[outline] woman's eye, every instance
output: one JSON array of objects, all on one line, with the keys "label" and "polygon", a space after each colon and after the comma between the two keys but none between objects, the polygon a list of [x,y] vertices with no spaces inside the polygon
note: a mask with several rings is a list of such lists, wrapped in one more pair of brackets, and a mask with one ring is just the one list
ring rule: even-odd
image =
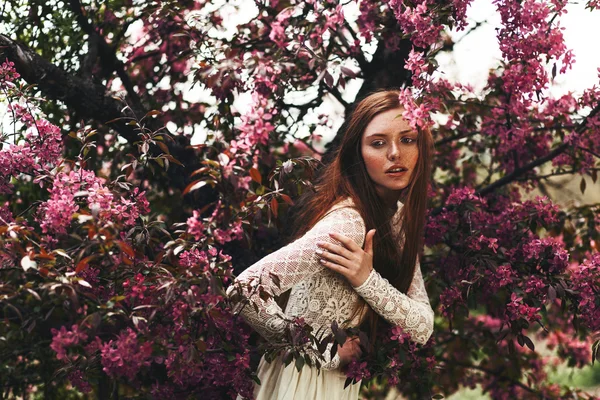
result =
[{"label": "woman's eye", "polygon": [[375,147],[379,147],[383,145],[384,143],[384,141],[380,140],[376,140],[371,143],[371,145]]},{"label": "woman's eye", "polygon": [[408,137],[403,137],[401,140],[402,143],[408,144],[416,142],[416,140],[412,138]]}]

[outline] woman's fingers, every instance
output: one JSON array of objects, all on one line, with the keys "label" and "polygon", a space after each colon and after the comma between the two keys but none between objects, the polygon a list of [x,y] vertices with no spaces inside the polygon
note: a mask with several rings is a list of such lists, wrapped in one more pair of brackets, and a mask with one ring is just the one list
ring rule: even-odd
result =
[{"label": "woman's fingers", "polygon": [[348,337],[343,345],[338,348],[338,353],[342,362],[342,365],[346,365],[354,359],[359,358],[362,354],[362,350],[360,347],[360,340],[356,337]]},{"label": "woman's fingers", "polygon": [[325,249],[327,251],[320,253],[318,249],[316,254],[322,255],[320,254],[325,253],[327,252],[336,254],[343,257],[347,259],[351,259],[353,255],[353,253],[348,250],[344,247],[334,244],[326,242],[317,242],[317,246],[321,248],[321,249]]},{"label": "woman's fingers", "polygon": [[352,239],[340,234],[333,232],[334,233],[329,233],[330,237],[340,242],[348,249],[352,252],[354,252],[358,250],[362,250]]},{"label": "woman's fingers", "polygon": [[334,271],[339,273],[343,276],[347,275],[348,270],[347,268],[331,261],[329,261],[325,259],[320,259],[320,263],[326,267]]},{"label": "woman's fingers", "polygon": [[365,240],[365,247],[364,251],[372,256],[373,256],[373,239],[376,232],[376,231],[377,230],[373,229],[367,233]]},{"label": "woman's fingers", "polygon": [[321,257],[327,261],[329,261],[340,266],[344,268],[348,268],[351,266],[348,259],[346,258],[330,252],[321,250],[317,250],[316,253]]}]

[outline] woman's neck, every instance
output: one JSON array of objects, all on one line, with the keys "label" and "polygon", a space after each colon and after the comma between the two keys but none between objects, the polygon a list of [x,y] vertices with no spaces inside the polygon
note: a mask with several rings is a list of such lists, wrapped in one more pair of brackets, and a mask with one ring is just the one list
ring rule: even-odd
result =
[{"label": "woman's neck", "polygon": [[380,195],[380,197],[387,208],[395,212],[398,208],[398,201],[402,201],[403,197],[402,194],[404,193],[388,193],[384,195]]}]

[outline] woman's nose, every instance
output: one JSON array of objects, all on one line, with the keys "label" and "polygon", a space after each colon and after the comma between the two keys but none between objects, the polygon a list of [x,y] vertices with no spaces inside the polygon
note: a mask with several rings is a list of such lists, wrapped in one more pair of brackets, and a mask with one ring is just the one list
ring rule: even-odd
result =
[{"label": "woman's nose", "polygon": [[395,159],[399,157],[399,147],[397,144],[393,143],[390,147],[388,153],[388,158],[391,160],[397,160]]}]

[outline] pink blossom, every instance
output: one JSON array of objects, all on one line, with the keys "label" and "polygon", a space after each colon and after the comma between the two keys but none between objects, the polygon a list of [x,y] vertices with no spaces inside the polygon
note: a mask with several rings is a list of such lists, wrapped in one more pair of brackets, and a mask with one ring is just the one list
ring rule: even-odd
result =
[{"label": "pink blossom", "polygon": [[38,119],[35,124],[29,126],[26,137],[32,144],[32,148],[36,155],[39,166],[48,165],[52,166],[56,164],[62,153],[62,139],[60,129],[45,119]]},{"label": "pink blossom", "polygon": [[20,77],[19,73],[18,73],[14,67],[14,62],[10,61],[7,58],[0,66],[0,89],[5,89],[13,86],[12,82]]},{"label": "pink blossom", "polygon": [[354,360],[347,366],[346,372],[346,376],[356,381],[360,381],[361,380],[370,378],[371,374],[368,368],[366,361],[361,362]]},{"label": "pink blossom", "polygon": [[241,221],[237,221],[230,226],[227,230],[220,229],[220,228],[216,229],[213,233],[215,240],[220,244],[224,244],[231,241],[240,240],[243,238],[243,230]]},{"label": "pink blossom", "polygon": [[532,293],[532,295],[542,297],[546,295],[547,291],[548,285],[537,276],[530,276],[526,282],[525,289],[525,293]]},{"label": "pink blossom", "polygon": [[392,335],[391,335],[390,339],[394,341],[398,341],[401,345],[407,341],[411,338],[410,334],[404,332],[404,330],[399,326],[394,326],[391,331]]},{"label": "pink blossom", "polygon": [[422,128],[427,128],[433,124],[429,112],[431,111],[431,107],[424,103],[418,104],[416,103],[411,88],[405,88],[400,91],[399,99],[400,103],[404,109],[402,116],[407,120],[413,129]]},{"label": "pink blossom", "polygon": [[67,358],[67,354],[66,352],[67,348],[80,344],[89,338],[86,333],[80,330],[78,325],[73,325],[70,332],[63,325],[59,330],[51,329],[52,336],[53,336],[50,348],[56,352],[56,356],[59,361]]},{"label": "pink blossom", "polygon": [[205,270],[208,266],[208,258],[205,252],[199,250],[195,248],[195,249],[188,251],[183,252],[179,255],[180,263],[183,266],[189,268],[196,268],[200,267],[201,270]]},{"label": "pink blossom", "polygon": [[447,198],[446,203],[448,205],[458,205],[464,202],[471,202],[475,204],[480,204],[485,205],[486,203],[485,199],[483,199],[475,194],[475,190],[468,187],[454,188]]},{"label": "pink blossom", "polygon": [[187,232],[194,237],[196,241],[200,240],[201,238],[205,236],[204,230],[204,226],[200,219],[201,217],[199,211],[195,210],[193,212],[193,216],[187,219]]},{"label": "pink blossom", "polygon": [[571,279],[574,290],[578,293],[578,302],[579,316],[581,320],[592,331],[600,331],[600,306],[597,302],[597,297],[600,292],[600,253],[594,253],[591,257],[580,264],[575,266],[570,271]]},{"label": "pink blossom", "polygon": [[269,34],[269,38],[277,44],[278,46],[283,48],[286,47],[288,39],[285,31],[285,27],[289,24],[289,20],[295,10],[291,7],[289,7],[280,12],[272,23],[271,26],[271,30]]},{"label": "pink blossom", "polygon": [[506,312],[507,310],[507,317],[511,320],[516,320],[522,318],[530,322],[536,321],[541,319],[541,315],[539,313],[541,309],[540,307],[535,307],[527,305],[523,301],[523,297],[519,297],[514,291],[511,295],[511,301],[507,305]]},{"label": "pink blossom", "polygon": [[414,75],[418,76],[427,71],[427,66],[421,52],[417,51],[413,48],[410,52],[406,61],[405,68],[411,71]]},{"label": "pink blossom", "polygon": [[496,270],[494,274],[494,280],[492,283],[493,286],[498,287],[503,287],[513,282],[513,278],[516,274],[513,271],[510,265],[500,265]]},{"label": "pink blossom", "polygon": [[457,304],[464,303],[460,290],[455,287],[449,287],[444,289],[440,295],[440,299],[442,311],[442,315],[452,318],[453,314],[453,310]]},{"label": "pink blossom", "polygon": [[131,328],[127,328],[127,330],[120,333],[117,339],[110,341],[102,346],[101,351],[101,360],[104,372],[112,377],[125,376],[132,381],[141,368],[151,364],[152,346],[151,342],[138,343],[137,334]]},{"label": "pink blossom", "polygon": [[86,377],[81,370],[73,370],[69,373],[68,378],[71,384],[78,389],[81,393],[90,393],[92,390],[92,386],[88,381]]},{"label": "pink blossom", "polygon": [[433,22],[432,14],[427,7],[427,2],[417,2],[416,7],[407,7],[404,2],[397,0],[390,0],[388,5],[392,8],[399,23],[405,33],[411,35],[411,41],[418,47],[428,47],[437,41],[442,30],[442,25]]}]

